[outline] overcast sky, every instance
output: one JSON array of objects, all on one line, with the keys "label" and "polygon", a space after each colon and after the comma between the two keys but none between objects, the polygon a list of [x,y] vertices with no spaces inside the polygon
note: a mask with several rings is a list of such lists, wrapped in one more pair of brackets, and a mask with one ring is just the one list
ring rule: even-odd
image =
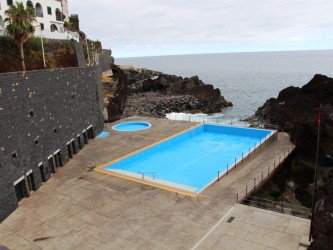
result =
[{"label": "overcast sky", "polygon": [[333,49],[333,0],[95,0],[91,1],[73,0],[68,0],[70,14],[79,14],[80,28],[89,38],[101,40],[104,48],[112,49],[114,58],[140,56],[186,54],[230,52],[259,51],[304,50]]}]

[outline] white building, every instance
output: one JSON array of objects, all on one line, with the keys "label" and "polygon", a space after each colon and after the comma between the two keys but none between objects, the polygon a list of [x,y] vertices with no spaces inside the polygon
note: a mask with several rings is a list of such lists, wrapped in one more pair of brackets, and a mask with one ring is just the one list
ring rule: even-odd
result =
[{"label": "white building", "polygon": [[27,6],[34,8],[37,23],[35,21],[34,25],[36,29],[34,36],[41,36],[46,38],[59,39],[74,39],[78,41],[79,37],[77,33],[65,31],[64,26],[64,21],[68,21],[69,16],[68,11],[68,5],[67,0],[8,0],[0,0],[0,33],[2,29],[3,30],[5,25],[4,20],[6,17],[5,12],[9,7],[11,5],[21,1]]}]

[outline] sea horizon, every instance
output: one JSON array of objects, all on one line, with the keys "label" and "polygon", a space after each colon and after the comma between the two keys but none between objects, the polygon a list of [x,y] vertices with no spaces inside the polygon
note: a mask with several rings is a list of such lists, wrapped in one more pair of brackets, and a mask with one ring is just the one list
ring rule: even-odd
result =
[{"label": "sea horizon", "polygon": [[195,53],[175,54],[168,54],[154,55],[136,56],[116,57],[115,56],[115,60],[120,59],[142,58],[157,57],[164,57],[183,56],[195,56],[206,55],[225,54],[245,54],[264,53],[282,53],[287,52],[285,53],[300,52],[312,52],[329,51],[327,52],[333,51],[333,49],[310,49],[306,50],[276,50],[268,51],[270,50],[264,51],[244,51],[224,52],[220,52],[200,53]]},{"label": "sea horizon", "polygon": [[219,88],[225,99],[232,102],[234,106],[223,110],[215,116],[224,116],[227,121],[232,120],[242,120],[254,115],[256,110],[264,104],[267,99],[277,97],[280,91],[289,86],[300,87],[306,84],[317,74],[325,75],[329,77],[333,77],[333,49],[329,50],[305,50],[262,52],[213,53],[207,54],[195,54],[141,57],[125,58],[120,58],[116,59],[115,63],[121,65],[131,65],[137,68],[144,68],[157,71],[166,74],[175,75],[183,77],[189,77],[197,75],[205,84],[212,84],[215,88]]}]

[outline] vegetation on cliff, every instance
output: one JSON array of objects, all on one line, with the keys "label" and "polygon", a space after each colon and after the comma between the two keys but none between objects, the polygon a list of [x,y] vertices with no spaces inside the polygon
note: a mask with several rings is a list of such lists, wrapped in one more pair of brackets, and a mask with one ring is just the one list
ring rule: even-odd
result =
[{"label": "vegetation on cliff", "polygon": [[[74,42],[69,40],[63,40],[43,39],[44,43],[44,50],[45,54],[46,68],[52,69],[57,68],[75,67],[78,66],[77,58],[75,49]],[[2,36],[0,39],[0,73],[22,71],[20,63],[19,50],[14,40],[10,37],[6,36]],[[23,47],[24,49],[26,66],[26,70],[35,70],[44,69],[44,68],[41,39],[36,37],[30,37],[24,45]]]}]

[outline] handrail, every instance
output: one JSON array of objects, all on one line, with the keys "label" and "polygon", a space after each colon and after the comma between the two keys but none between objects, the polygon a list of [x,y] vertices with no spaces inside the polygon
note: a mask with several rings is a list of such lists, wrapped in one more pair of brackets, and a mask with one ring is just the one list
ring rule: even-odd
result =
[{"label": "handrail", "polygon": [[256,188],[266,181],[267,178],[272,175],[275,171],[280,165],[289,155],[295,148],[295,146],[291,145],[287,150],[282,153],[284,154],[279,155],[278,160],[274,158],[274,162],[272,164],[268,165],[268,167],[263,169],[260,174],[259,174],[244,187],[239,191],[237,193],[236,199],[237,203],[240,203],[249,196],[249,194],[256,190]]},{"label": "handrail", "polygon": [[259,197],[249,196],[242,202],[247,204],[248,205],[257,207],[265,209],[282,213],[286,214],[290,214],[296,216],[304,218],[310,218],[311,214],[310,209],[300,206],[292,204],[289,203],[284,201],[279,201],[266,199]]},{"label": "handrail", "polygon": [[[277,139],[278,133],[277,131],[274,131],[274,133],[268,136],[267,134],[263,139],[260,139],[259,143],[255,144],[254,145],[253,149],[249,148],[248,152],[242,152],[242,154],[241,158],[237,157],[234,158],[234,164],[229,166],[229,164],[228,163],[225,169],[221,171],[217,171],[217,181],[219,181],[223,175],[228,174],[230,170],[234,169],[245,161],[248,160],[254,156],[257,152],[258,151],[262,149],[263,144],[278,140]],[[237,159],[237,158],[239,158],[238,162]]]}]

